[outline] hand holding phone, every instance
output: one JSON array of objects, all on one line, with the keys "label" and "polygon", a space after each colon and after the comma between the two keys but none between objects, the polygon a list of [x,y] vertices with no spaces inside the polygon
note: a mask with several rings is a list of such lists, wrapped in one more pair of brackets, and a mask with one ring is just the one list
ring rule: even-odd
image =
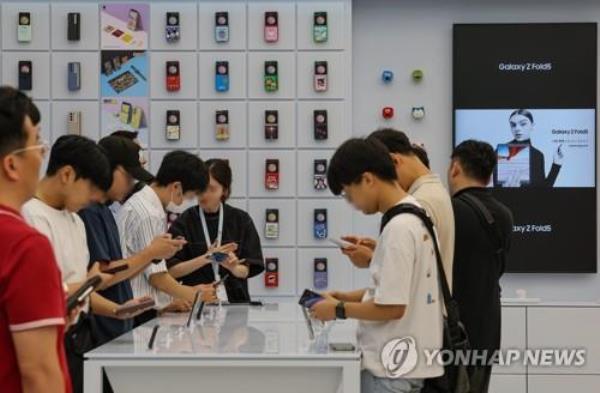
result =
[{"label": "hand holding phone", "polygon": [[132,318],[141,313],[152,307],[154,307],[155,303],[154,299],[148,296],[137,298],[132,299],[121,305],[115,309],[115,315],[119,318],[123,319],[127,319]]},{"label": "hand holding phone", "polygon": [[305,289],[305,290],[299,300],[299,304],[304,307],[306,308],[310,308],[314,305],[320,301],[325,299],[323,296],[315,292],[308,289]]},{"label": "hand holding phone", "polygon": [[67,312],[69,313],[76,307],[83,304],[90,295],[93,292],[99,287],[103,280],[98,275],[94,275],[86,280],[79,288],[75,293],[68,297],[67,302]]},{"label": "hand holding phone", "polygon": [[334,244],[340,248],[343,249],[347,248],[353,245],[353,244],[347,241],[340,239],[332,238],[328,238],[328,241]]}]

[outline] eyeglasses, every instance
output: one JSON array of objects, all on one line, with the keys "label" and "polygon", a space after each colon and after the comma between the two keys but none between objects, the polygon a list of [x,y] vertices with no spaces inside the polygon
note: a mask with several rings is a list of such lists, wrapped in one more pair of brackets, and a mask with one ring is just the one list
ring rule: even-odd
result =
[{"label": "eyeglasses", "polygon": [[49,143],[45,141],[41,141],[41,143],[35,145],[29,146],[23,148],[17,149],[9,153],[10,154],[18,155],[18,154],[33,150],[37,150],[40,149],[42,155],[44,158],[50,149]]}]

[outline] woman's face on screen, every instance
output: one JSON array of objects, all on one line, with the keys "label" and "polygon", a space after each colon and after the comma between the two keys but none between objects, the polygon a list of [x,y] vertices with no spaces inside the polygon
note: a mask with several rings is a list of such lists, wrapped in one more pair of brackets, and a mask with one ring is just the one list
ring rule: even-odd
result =
[{"label": "woman's face on screen", "polygon": [[524,141],[530,139],[530,136],[533,129],[533,124],[528,117],[522,115],[516,114],[509,119],[512,134],[515,140],[520,141]]}]

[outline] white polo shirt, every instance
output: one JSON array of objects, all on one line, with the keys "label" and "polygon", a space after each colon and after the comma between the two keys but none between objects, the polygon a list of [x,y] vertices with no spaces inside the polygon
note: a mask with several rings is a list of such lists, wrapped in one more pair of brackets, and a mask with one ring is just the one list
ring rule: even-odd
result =
[{"label": "white polo shirt", "polygon": [[[117,221],[121,242],[123,257],[128,258],[138,253],[150,244],[155,237],[167,232],[167,217],[161,202],[156,193],[150,186],[146,186],[138,192],[131,196],[119,210],[117,216]],[[168,272],[166,263],[163,259],[159,264],[152,263],[140,274],[134,277],[130,281],[134,297],[150,296],[156,301],[156,308],[160,309],[165,307],[171,303],[171,297],[155,288],[148,282],[152,274]]]},{"label": "white polo shirt", "polygon": [[[66,210],[58,210],[37,199],[33,198],[23,205],[22,214],[26,221],[49,239],[53,249],[62,277],[63,282],[67,284],[82,283],[87,279],[87,268],[90,260],[85,227],[83,222],[79,216]],[[87,302],[83,310],[88,311]]]},{"label": "white polo shirt", "polygon": [[[376,304],[385,305],[406,305],[406,310],[402,319],[387,321],[359,321],[358,343],[363,355],[362,367],[378,377],[389,378],[381,358],[383,348],[390,340],[411,337],[415,340],[418,359],[415,368],[401,378],[428,378],[443,375],[443,367],[435,363],[431,366],[426,366],[426,358],[423,350],[439,350],[442,346],[442,332],[443,328],[442,309],[443,301],[439,287],[436,261],[431,237],[419,218],[411,214],[400,214],[391,219],[379,237],[370,266],[371,283],[363,298],[363,302],[373,299]],[[421,207],[413,196],[408,196],[397,203],[410,203]]]}]

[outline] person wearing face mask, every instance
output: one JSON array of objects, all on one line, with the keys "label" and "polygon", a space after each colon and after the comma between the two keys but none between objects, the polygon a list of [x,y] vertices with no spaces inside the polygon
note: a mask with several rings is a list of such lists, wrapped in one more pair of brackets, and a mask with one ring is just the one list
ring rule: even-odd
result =
[{"label": "person wearing face mask", "polygon": [[[169,272],[176,278],[181,280],[187,285],[209,284],[226,277],[224,284],[218,287],[219,300],[234,303],[250,302],[247,279],[263,272],[264,264],[260,239],[255,226],[248,213],[225,203],[231,193],[232,173],[227,161],[220,159],[211,159],[206,162],[209,173],[209,184],[199,201],[199,206],[188,208],[173,224],[169,230],[173,237],[184,237],[187,241],[186,245],[168,261]],[[220,260],[216,255],[221,255]]]},{"label": "person wearing face mask", "polygon": [[519,109],[512,112],[509,118],[509,122],[514,139],[506,144],[511,145],[525,145],[529,147],[530,162],[529,169],[529,183],[522,182],[518,174],[517,174],[507,182],[501,182],[498,180],[497,165],[494,171],[493,178],[493,184],[497,187],[518,187],[522,186],[537,187],[553,187],[558,176],[563,162],[564,154],[562,150],[562,144],[559,145],[553,155],[553,163],[547,177],[545,171],[545,163],[544,154],[533,146],[530,138],[535,126],[533,115],[529,110],[523,109]]},{"label": "person wearing face mask", "polygon": [[[145,249],[154,239],[167,231],[167,219],[166,210],[170,210],[183,203],[187,199],[197,198],[208,186],[208,172],[202,160],[195,155],[182,151],[172,151],[165,156],[154,180],[128,199],[118,212],[117,221],[124,258],[129,258]],[[175,311],[187,311],[191,305],[198,290],[200,289],[203,301],[216,301],[215,288],[211,285],[188,286],[180,284],[169,274],[164,260],[156,260],[145,269],[143,273],[131,279],[131,284],[134,297],[151,296],[155,301],[158,310],[165,310],[171,303],[171,297],[184,301]],[[156,312],[141,314],[134,323],[138,325],[154,317]]]}]

